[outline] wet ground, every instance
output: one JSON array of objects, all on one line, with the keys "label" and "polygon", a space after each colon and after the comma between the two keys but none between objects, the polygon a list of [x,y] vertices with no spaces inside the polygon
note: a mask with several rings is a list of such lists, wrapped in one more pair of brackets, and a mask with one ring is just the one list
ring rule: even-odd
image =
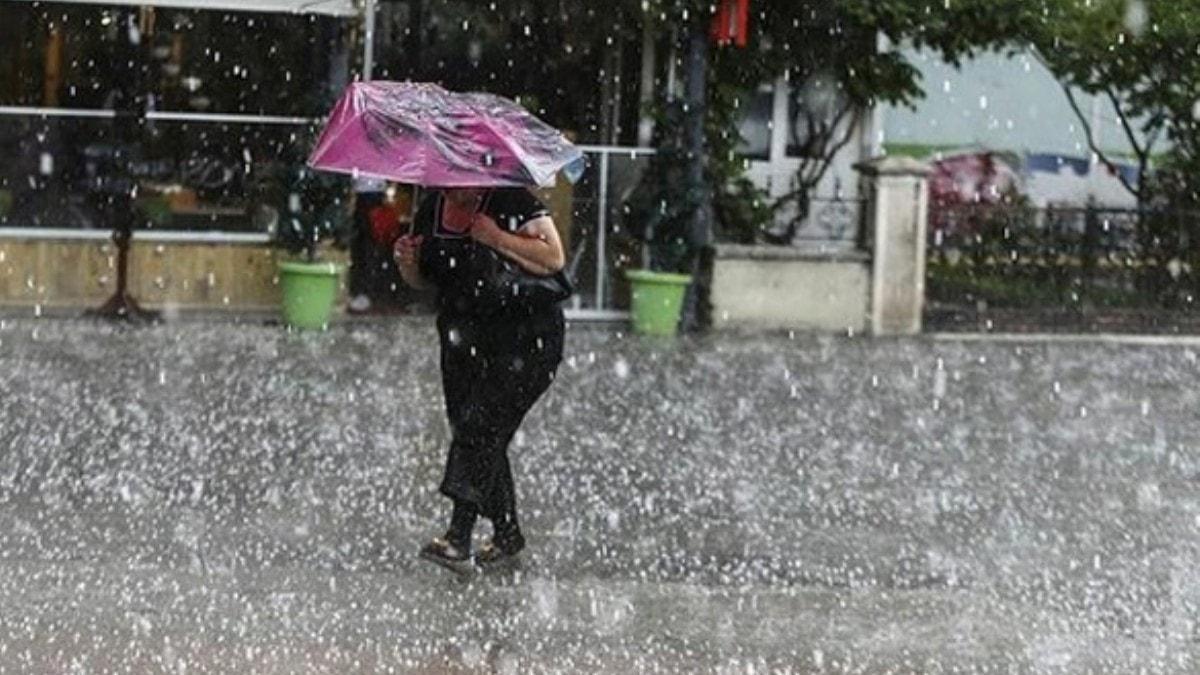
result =
[{"label": "wet ground", "polygon": [[133,331],[79,321],[11,319],[0,321],[0,672],[340,673],[401,672],[1187,673],[1200,671],[1200,346],[1176,344],[733,336],[663,343],[592,328],[573,328],[558,383],[529,417],[512,450],[529,548],[519,568],[460,578],[416,558],[418,546],[445,526],[446,504],[435,492],[446,444],[434,335],[427,319],[395,319],[343,325],[323,334],[301,335],[251,323],[185,322]]}]

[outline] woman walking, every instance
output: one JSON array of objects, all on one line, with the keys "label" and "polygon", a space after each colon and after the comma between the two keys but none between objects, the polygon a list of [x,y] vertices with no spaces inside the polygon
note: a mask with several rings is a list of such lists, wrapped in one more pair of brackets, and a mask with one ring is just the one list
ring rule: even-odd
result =
[{"label": "woman walking", "polygon": [[[412,287],[436,289],[443,387],[452,436],[440,492],[454,503],[446,535],[435,538],[422,549],[420,556],[461,572],[471,559],[471,536],[479,515],[492,522],[493,535],[474,557],[483,567],[516,556],[526,545],[517,518],[515,489],[507,448],[527,412],[549,387],[563,355],[564,318],[558,302],[564,297],[551,280],[561,276],[564,260],[562,244],[546,207],[524,188],[448,188],[430,193],[419,207],[411,233],[397,241],[393,254],[403,280]],[[532,285],[514,288],[514,274]]]}]

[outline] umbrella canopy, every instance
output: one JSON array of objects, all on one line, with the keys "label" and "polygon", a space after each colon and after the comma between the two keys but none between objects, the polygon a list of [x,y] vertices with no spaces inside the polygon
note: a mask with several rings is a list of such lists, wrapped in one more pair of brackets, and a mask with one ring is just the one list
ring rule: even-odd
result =
[{"label": "umbrella canopy", "polygon": [[373,81],[351,84],[335,108],[308,162],[315,169],[366,176],[432,187],[488,187],[551,186],[559,170],[565,169],[569,179],[577,178],[582,168],[583,156],[562,134],[507,98],[481,93],[452,93],[434,84]]}]

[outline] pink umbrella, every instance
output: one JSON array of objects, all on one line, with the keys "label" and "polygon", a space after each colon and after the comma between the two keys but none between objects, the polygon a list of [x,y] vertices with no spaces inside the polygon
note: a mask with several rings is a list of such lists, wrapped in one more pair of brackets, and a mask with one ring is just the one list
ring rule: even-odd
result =
[{"label": "pink umbrella", "polygon": [[335,107],[307,164],[316,169],[366,176],[431,187],[484,187],[551,186],[558,171],[564,169],[568,179],[576,180],[583,168],[583,154],[556,130],[508,99],[485,93],[452,93],[434,84],[374,81],[351,84]]}]

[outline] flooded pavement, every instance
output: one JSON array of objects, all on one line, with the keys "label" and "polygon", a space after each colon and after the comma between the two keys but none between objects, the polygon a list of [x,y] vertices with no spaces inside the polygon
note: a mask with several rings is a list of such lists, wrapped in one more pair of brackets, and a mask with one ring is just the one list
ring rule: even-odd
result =
[{"label": "flooded pavement", "polygon": [[557,382],[528,418],[512,449],[521,513],[530,544],[518,567],[460,578],[415,557],[419,546],[445,528],[449,504],[436,493],[447,441],[433,327],[418,319],[343,325],[318,335],[213,320],[130,330],[81,321],[5,319],[0,331],[0,672],[337,673],[409,672],[1184,673],[1200,671],[1200,392],[1200,348],[1190,345],[728,335],[667,343],[574,326]]}]

